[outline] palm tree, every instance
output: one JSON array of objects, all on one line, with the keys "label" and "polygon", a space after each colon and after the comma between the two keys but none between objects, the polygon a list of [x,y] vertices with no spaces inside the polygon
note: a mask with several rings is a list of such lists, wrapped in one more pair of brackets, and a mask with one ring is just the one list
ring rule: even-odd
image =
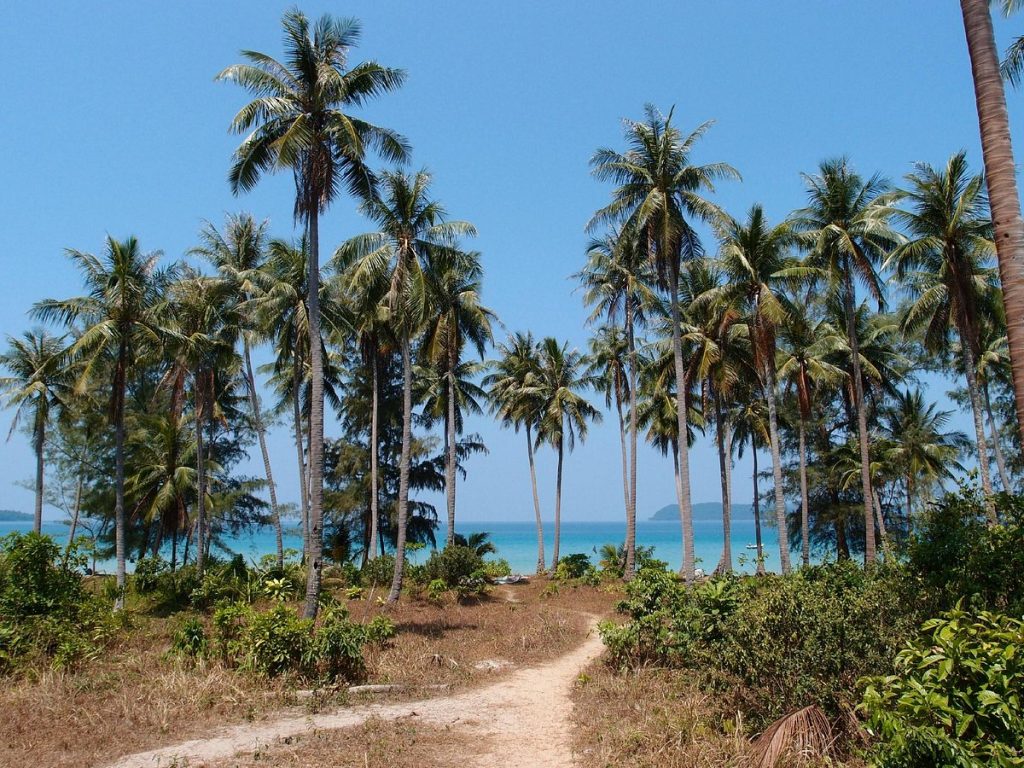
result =
[{"label": "palm tree", "polygon": [[569,347],[568,341],[560,344],[554,337],[547,337],[540,342],[540,376],[538,385],[543,402],[536,440],[538,445],[545,442],[551,445],[557,455],[552,571],[557,567],[559,559],[561,494],[565,450],[573,451],[576,440],[585,440],[589,421],[599,422],[602,414],[581,395],[581,390],[596,387],[597,383],[586,371],[587,361],[584,355]]},{"label": "palm tree", "polygon": [[808,206],[794,213],[794,227],[804,235],[804,243],[810,249],[809,266],[825,279],[831,291],[840,299],[847,322],[846,332],[851,350],[853,399],[857,420],[865,526],[865,564],[875,561],[875,540],[873,498],[871,489],[869,439],[860,366],[860,358],[854,326],[856,298],[855,282],[858,277],[881,307],[883,300],[882,282],[874,266],[897,244],[898,237],[889,224],[883,196],[887,183],[878,174],[865,180],[851,168],[846,158],[824,160],[817,175],[804,175],[808,193]]},{"label": "palm tree", "polygon": [[[614,230],[605,236],[591,241],[587,251],[587,265],[577,276],[584,289],[584,303],[593,308],[588,322],[595,322],[604,316],[614,329],[621,318],[625,347],[624,379],[615,391],[623,448],[623,464],[627,527],[625,546],[624,578],[631,579],[635,571],[636,549],[637,441],[638,429],[636,397],[639,365],[636,341],[637,328],[645,323],[645,307],[652,302],[650,262],[635,233]],[[621,407],[623,391],[628,399],[629,429],[629,446],[627,451]]]},{"label": "palm tree", "polygon": [[801,522],[802,562],[805,567],[810,563],[809,517],[809,501],[807,471],[807,427],[811,420],[816,397],[821,390],[841,383],[845,377],[844,371],[827,360],[842,346],[842,339],[838,331],[824,320],[814,321],[806,310],[798,302],[791,302],[787,317],[780,330],[781,349],[778,358],[778,377],[795,392],[798,412],[798,454],[801,495]]},{"label": "palm tree", "polygon": [[95,374],[108,364],[111,388],[111,417],[115,433],[115,543],[117,596],[114,610],[123,608],[126,568],[125,531],[125,403],[127,383],[139,358],[147,349],[162,344],[162,331],[159,314],[163,291],[175,271],[155,269],[160,253],[144,254],[134,236],[120,242],[108,236],[103,258],[76,250],[67,250],[68,256],[83,274],[87,295],[63,300],[44,300],[34,305],[33,314],[45,321],[56,321],[68,327],[78,327],[81,333],[70,348],[70,355],[82,357],[83,364],[77,388],[84,389]]},{"label": "palm tree", "polygon": [[993,411],[990,390],[992,381],[999,381],[1012,389],[1012,372],[1009,357],[1007,336],[1005,334],[1005,317],[999,302],[995,302],[1000,311],[984,318],[981,327],[977,376],[980,382],[993,446],[993,451],[1001,481],[1003,491],[1012,493],[1012,485],[1009,475],[999,429]]},{"label": "palm tree", "polygon": [[265,260],[267,220],[258,223],[250,214],[242,213],[227,216],[223,234],[212,223],[206,223],[200,234],[201,245],[192,251],[211,261],[224,278],[231,281],[235,289],[234,301],[240,304],[244,313],[244,328],[241,334],[246,381],[254,425],[260,447],[271,505],[271,514],[275,532],[278,569],[283,567],[283,536],[276,490],[266,438],[266,432],[251,359],[251,346],[259,331],[252,301],[255,291],[255,279]]},{"label": "palm tree", "polygon": [[354,19],[335,19],[325,14],[313,25],[295,8],[282,17],[286,64],[258,51],[242,51],[247,63],[234,65],[222,71],[216,79],[234,81],[256,96],[236,114],[230,129],[236,133],[249,133],[236,151],[228,179],[235,194],[253,189],[265,171],[289,169],[294,176],[296,187],[294,215],[306,225],[310,247],[307,293],[311,388],[309,482],[310,540],[306,597],[303,614],[310,619],[317,615],[322,571],[324,377],[319,298],[319,217],[344,188],[359,198],[372,193],[373,176],[365,164],[367,148],[373,148],[387,160],[402,161],[409,152],[405,142],[399,135],[350,115],[345,110],[359,106],[376,96],[400,87],[405,73],[369,61],[348,68],[348,54],[361,35],[361,25]]},{"label": "palm tree", "polygon": [[[680,326],[681,318],[678,294],[682,262],[700,256],[703,250],[692,221],[711,222],[721,217],[721,211],[701,194],[713,190],[716,179],[740,177],[736,170],[724,163],[693,165],[690,159],[694,147],[711,126],[706,122],[685,137],[672,123],[672,111],[666,116],[647,104],[644,122],[625,121],[626,153],[606,148],[598,149],[590,160],[596,179],[616,184],[611,203],[596,213],[590,225],[619,221],[645,243],[648,257],[656,269],[658,285],[669,294],[676,381],[684,381],[684,364]],[[688,449],[686,440],[678,440],[680,479],[677,492],[684,538],[683,572],[687,582],[693,578],[694,558],[692,508],[690,495]],[[686,387],[676,387],[678,434],[686,433],[687,407],[685,401]]]},{"label": "palm tree", "polygon": [[901,323],[907,331],[923,330],[925,347],[931,352],[946,353],[950,347],[950,330],[955,329],[960,341],[960,366],[965,376],[973,414],[982,486],[989,517],[995,519],[982,399],[977,372],[981,349],[981,325],[995,291],[994,274],[985,264],[993,250],[988,209],[981,176],[971,176],[964,151],[951,157],[943,169],[939,170],[920,162],[907,177],[910,189],[898,192],[898,199],[906,203],[907,209],[893,208],[893,215],[907,230],[910,238],[893,251],[887,262],[913,299]]},{"label": "palm tree", "polygon": [[[718,224],[719,250],[718,259],[724,274],[724,286],[710,292],[704,300],[722,302],[738,302],[741,311],[748,319],[753,366],[768,407],[770,448],[772,459],[776,523],[780,532],[786,531],[786,512],[782,480],[781,453],[777,406],[776,358],[776,337],[779,326],[784,323],[791,310],[784,292],[785,282],[779,273],[789,266],[789,247],[795,243],[791,223],[785,222],[772,226],[766,218],[762,206],[756,204],[751,207],[745,224],[729,217]],[[780,562],[783,574],[791,570],[788,542],[784,535],[780,535]]]},{"label": "palm tree", "polygon": [[21,338],[8,337],[8,351],[0,356],[0,367],[6,368],[12,375],[0,378],[0,394],[6,395],[6,407],[14,409],[14,416],[8,436],[9,440],[23,415],[28,414],[31,421],[32,444],[36,454],[35,500],[33,529],[37,534],[41,531],[44,490],[44,453],[47,430],[53,410],[59,408],[67,401],[73,383],[62,338],[56,337],[42,329],[25,332]]},{"label": "palm tree", "polygon": [[[991,207],[999,270],[1006,309],[1007,329],[1019,430],[1024,438],[1024,274],[1021,266],[1024,261],[1024,226],[1016,181],[1016,167],[1013,154],[1005,96],[988,0],[960,0],[968,51],[970,56],[989,199]],[[1020,5],[1019,0],[1003,0],[1005,10],[1014,10]]]},{"label": "palm tree", "polygon": [[452,249],[459,237],[476,235],[473,225],[462,221],[446,221],[444,207],[430,197],[431,177],[425,170],[412,174],[401,172],[385,172],[380,179],[380,192],[367,197],[360,208],[381,229],[351,239],[339,248],[335,257],[339,264],[350,264],[352,282],[357,287],[371,285],[383,279],[387,279],[388,289],[385,297],[393,327],[400,340],[403,371],[403,431],[400,469],[395,573],[388,601],[395,602],[399,598],[404,574],[406,527],[408,514],[412,408],[412,372],[411,349],[413,339],[422,331],[428,316],[428,273],[433,255]]},{"label": "palm tree", "polygon": [[[760,506],[758,456],[757,451],[769,444],[768,421],[764,399],[756,394],[751,386],[746,393],[739,392],[736,400],[739,405],[732,417],[734,429],[734,439],[737,446],[737,456],[742,459],[745,447],[749,445],[752,461],[752,506],[755,528],[756,573],[761,576],[767,572],[764,565],[766,558],[763,547]],[[779,532],[780,538],[784,537],[784,529]]]},{"label": "palm tree", "polygon": [[490,539],[490,533],[481,531],[469,533],[466,537],[460,534],[456,534],[453,539],[453,544],[470,548],[479,556],[483,557],[489,554],[493,554],[497,552],[495,545]]},{"label": "palm tree", "polygon": [[[431,260],[427,274],[428,316],[421,350],[429,365],[442,372],[446,383],[444,397],[437,402],[444,407],[447,521],[447,546],[454,542],[456,502],[456,432],[461,433],[462,415],[460,405],[475,405],[475,401],[466,397],[467,387],[459,388],[459,372],[476,373],[474,368],[464,369],[461,357],[464,346],[469,342],[483,361],[486,347],[492,340],[491,322],[497,318],[494,312],[480,303],[482,269],[478,253],[438,249]],[[478,405],[474,410],[480,412]]]},{"label": "palm tree", "polygon": [[505,426],[512,426],[517,433],[521,425],[524,429],[526,438],[537,536],[537,574],[543,573],[546,567],[542,519],[536,475],[533,434],[540,421],[543,404],[540,388],[540,359],[538,346],[529,332],[512,334],[507,342],[497,345],[498,358],[490,363],[491,372],[484,377],[483,381],[492,410]]}]

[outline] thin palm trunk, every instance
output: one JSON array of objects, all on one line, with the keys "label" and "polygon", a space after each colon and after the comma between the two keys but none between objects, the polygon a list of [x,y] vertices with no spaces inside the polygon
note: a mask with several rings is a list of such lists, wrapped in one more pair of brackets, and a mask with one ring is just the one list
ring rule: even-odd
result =
[{"label": "thin palm trunk", "polygon": [[758,468],[757,451],[752,442],[751,446],[752,464],[753,502],[753,512],[755,527],[756,557],[757,561],[756,566],[756,574],[762,575],[766,573],[764,563],[764,559],[760,512],[760,501],[758,483]]},{"label": "thin palm trunk", "polygon": [[446,495],[448,522],[446,545],[451,547],[454,543],[455,529],[456,495],[456,422],[455,361],[451,360],[448,375],[447,392],[446,435]]},{"label": "thin palm trunk", "polygon": [[912,530],[913,512],[913,477],[912,473],[908,472],[906,480],[907,495],[906,502],[906,506],[908,530]]},{"label": "thin palm trunk", "polygon": [[379,445],[378,426],[379,395],[378,390],[378,357],[376,347],[372,352],[371,372],[372,384],[370,456],[371,469],[370,526],[369,556],[372,560],[378,556],[379,503],[378,478]]},{"label": "thin palm trunk", "polygon": [[554,530],[552,572],[556,569],[559,561],[560,553],[560,511],[563,470],[564,448],[564,438],[559,438],[557,448],[557,459],[556,482],[555,501]]},{"label": "thin palm trunk", "polygon": [[716,391],[713,395],[716,420],[716,440],[719,460],[722,501],[723,547],[721,558],[715,572],[719,574],[732,572],[731,531],[731,496],[729,484],[729,472],[726,453],[726,442],[728,430],[728,426],[725,422],[719,393]]},{"label": "thin palm trunk", "polygon": [[307,557],[309,541],[308,530],[308,492],[305,450],[303,442],[304,435],[300,404],[301,370],[301,363],[298,351],[296,351],[293,363],[293,384],[292,391],[294,427],[298,462],[298,473],[300,492],[300,521],[302,536],[302,561],[305,562]]},{"label": "thin palm trunk", "polygon": [[266,432],[262,418],[258,395],[256,391],[255,382],[248,340],[243,340],[244,359],[246,367],[246,374],[253,417],[263,460],[265,473],[267,480],[271,506],[272,522],[275,530],[277,565],[279,569],[283,568],[284,561],[283,550],[283,535],[275,484],[272,472],[270,457],[266,442]]},{"label": "thin palm trunk", "polygon": [[629,475],[628,470],[629,461],[626,434],[625,420],[622,405],[622,399],[620,389],[616,384],[615,391],[615,403],[618,421],[620,443],[621,463],[624,500],[624,509],[628,528],[629,521],[630,497]]},{"label": "thin palm trunk", "polygon": [[879,533],[883,552],[888,558],[890,551],[887,530],[884,519],[882,507],[878,493],[876,488],[873,488],[873,501],[877,523],[879,528]]},{"label": "thin palm trunk", "polygon": [[323,352],[320,327],[318,206],[321,202],[310,194],[308,217],[310,248],[308,271],[308,314],[311,375],[311,394],[309,436],[309,545],[307,561],[307,585],[303,614],[305,618],[315,618],[318,611],[321,586],[323,535],[323,462],[324,440],[324,386]]},{"label": "thin palm trunk", "polygon": [[411,452],[412,384],[410,341],[407,337],[402,339],[403,393],[403,414],[402,439],[399,474],[398,509],[397,532],[394,575],[388,599],[389,604],[396,602],[400,596],[404,574],[407,528]]},{"label": "thin palm trunk", "polygon": [[117,596],[114,607],[115,612],[122,610],[124,606],[124,595],[126,583],[125,514],[125,468],[124,445],[125,431],[124,418],[125,410],[124,405],[126,385],[126,343],[121,341],[115,377],[115,406],[114,410],[115,432],[115,544]]},{"label": "thin palm trunk", "polygon": [[807,477],[805,424],[803,417],[799,418],[799,466],[801,493],[801,550],[802,564],[807,567],[810,562],[809,521],[809,499]]},{"label": "thin palm trunk", "polygon": [[195,375],[195,416],[197,480],[197,571],[201,578],[204,572],[206,551],[206,517],[205,450],[203,430],[203,419],[205,399],[202,393],[202,386],[198,372]]},{"label": "thin palm trunk", "polygon": [[537,574],[543,573],[546,563],[544,549],[543,527],[535,465],[534,450],[530,426],[528,422],[525,426],[525,431],[527,442],[529,464],[537,534]]},{"label": "thin palm trunk", "polygon": [[84,478],[80,470],[77,482],[76,491],[72,519],[69,531],[68,541],[65,550],[64,557],[65,563],[70,554],[74,541],[80,516],[81,502],[84,484]]},{"label": "thin palm trunk", "polygon": [[859,355],[859,343],[856,332],[855,321],[854,290],[851,265],[846,263],[844,273],[845,287],[843,299],[846,315],[848,340],[850,346],[854,401],[858,424],[858,439],[860,452],[865,531],[865,547],[864,560],[866,565],[874,564],[876,557],[875,528],[870,475],[870,458],[867,423],[867,415]]},{"label": "thin palm trunk", "polygon": [[1004,90],[988,0],[960,0],[974,85],[987,184],[995,234],[995,241],[1006,312],[1007,329],[1019,430],[1024,440],[1024,270],[1024,226],[1016,182],[1016,169],[1013,153]]},{"label": "thin palm trunk", "polygon": [[35,496],[33,531],[37,533],[41,533],[44,486],[44,453],[45,431],[45,419],[40,415],[37,419],[37,426],[35,438],[36,463]]},{"label": "thin palm trunk", "polygon": [[976,436],[979,465],[979,471],[985,503],[987,517],[992,524],[997,522],[994,503],[992,495],[991,474],[983,420],[983,408],[976,373],[975,363],[973,354],[969,350],[966,338],[961,334],[962,346],[965,351],[963,361]]},{"label": "thin palm trunk", "polygon": [[629,501],[627,513],[626,544],[626,558],[624,568],[624,577],[628,580],[632,578],[636,564],[636,518],[637,496],[637,446],[638,420],[636,399],[637,381],[637,361],[634,330],[634,314],[632,296],[627,293],[625,304],[626,331],[628,350],[629,376],[629,434],[630,438]]},{"label": "thin palm trunk", "polygon": [[992,408],[988,382],[986,378],[982,383],[982,390],[985,408],[989,425],[992,442],[993,450],[1003,491],[1010,492],[1011,486],[1004,455],[1001,446],[1001,441]]},{"label": "thin palm trunk", "polygon": [[769,419],[769,435],[772,464],[776,523],[779,537],[780,564],[783,575],[791,572],[791,563],[788,543],[786,513],[785,502],[783,492],[780,443],[778,425],[775,378],[770,366],[766,366],[767,368],[765,379],[766,387],[766,397]]},{"label": "thin palm trunk", "polygon": [[673,280],[670,289],[671,298],[670,305],[671,312],[673,352],[676,382],[677,423],[679,436],[677,440],[678,466],[677,493],[683,542],[683,560],[681,573],[687,583],[693,580],[695,564],[692,511],[690,491],[687,431],[686,389],[681,336],[677,270],[673,270]]}]

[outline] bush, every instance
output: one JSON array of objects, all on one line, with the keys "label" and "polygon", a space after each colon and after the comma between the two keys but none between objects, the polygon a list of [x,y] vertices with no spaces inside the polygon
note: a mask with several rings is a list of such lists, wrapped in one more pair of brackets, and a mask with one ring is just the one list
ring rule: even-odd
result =
[{"label": "bush", "polygon": [[576,553],[560,557],[554,574],[554,578],[560,580],[567,580],[580,578],[584,576],[592,567],[589,556],[583,553]]},{"label": "bush", "polygon": [[923,624],[921,636],[897,655],[894,676],[867,679],[862,708],[867,715],[869,728],[880,738],[872,756],[880,768],[930,768],[934,766],[1018,766],[1024,763],[1024,710],[1021,699],[1024,692],[1024,621],[986,612],[971,614],[958,608]]},{"label": "bush", "polygon": [[193,616],[188,618],[177,628],[172,636],[172,652],[192,658],[199,658],[207,655],[208,645],[205,629],[198,617]]},{"label": "bush", "polygon": [[303,671],[310,656],[312,625],[310,620],[298,618],[294,611],[282,605],[278,605],[265,612],[249,611],[239,641],[244,655],[240,663],[243,668],[270,677],[289,671]]},{"label": "bush", "polygon": [[441,580],[450,588],[455,588],[483,572],[484,565],[482,557],[474,550],[466,546],[454,545],[434,551],[424,565],[424,574],[427,581]]},{"label": "bush", "polygon": [[383,586],[390,585],[394,576],[395,560],[392,555],[383,554],[373,559],[368,560],[362,568],[360,572],[360,579],[362,584],[366,586]]},{"label": "bush", "polygon": [[165,574],[169,573],[169,564],[158,556],[140,558],[136,563],[134,571],[131,577],[130,584],[136,593],[142,595],[153,593],[159,589],[165,580]]},{"label": "bush", "polygon": [[487,579],[492,581],[499,578],[511,576],[512,570],[510,565],[507,560],[501,558],[494,560],[484,560],[483,570]]}]

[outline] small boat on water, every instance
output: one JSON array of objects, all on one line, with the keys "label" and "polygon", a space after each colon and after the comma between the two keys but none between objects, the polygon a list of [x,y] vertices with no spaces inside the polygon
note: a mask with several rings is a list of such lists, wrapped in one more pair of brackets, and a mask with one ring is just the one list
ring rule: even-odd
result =
[{"label": "small boat on water", "polygon": [[755,550],[758,548],[756,544],[747,544],[745,548],[748,550]]}]

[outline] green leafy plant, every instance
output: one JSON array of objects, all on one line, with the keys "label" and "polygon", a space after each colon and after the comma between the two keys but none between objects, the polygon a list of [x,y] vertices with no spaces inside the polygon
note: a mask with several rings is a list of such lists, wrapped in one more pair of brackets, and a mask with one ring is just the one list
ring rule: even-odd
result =
[{"label": "green leafy plant", "polygon": [[195,659],[205,656],[208,650],[208,643],[205,628],[198,617],[190,616],[181,623],[172,636],[172,652],[184,656]]},{"label": "green leafy plant", "polygon": [[589,556],[583,553],[575,553],[564,556],[559,559],[553,578],[560,580],[569,580],[583,577],[592,567]]},{"label": "green leafy plant", "polygon": [[450,588],[457,588],[464,582],[483,570],[484,566],[483,559],[475,550],[467,546],[453,545],[438,551],[433,552],[424,566],[425,576],[430,581],[441,580]]}]

